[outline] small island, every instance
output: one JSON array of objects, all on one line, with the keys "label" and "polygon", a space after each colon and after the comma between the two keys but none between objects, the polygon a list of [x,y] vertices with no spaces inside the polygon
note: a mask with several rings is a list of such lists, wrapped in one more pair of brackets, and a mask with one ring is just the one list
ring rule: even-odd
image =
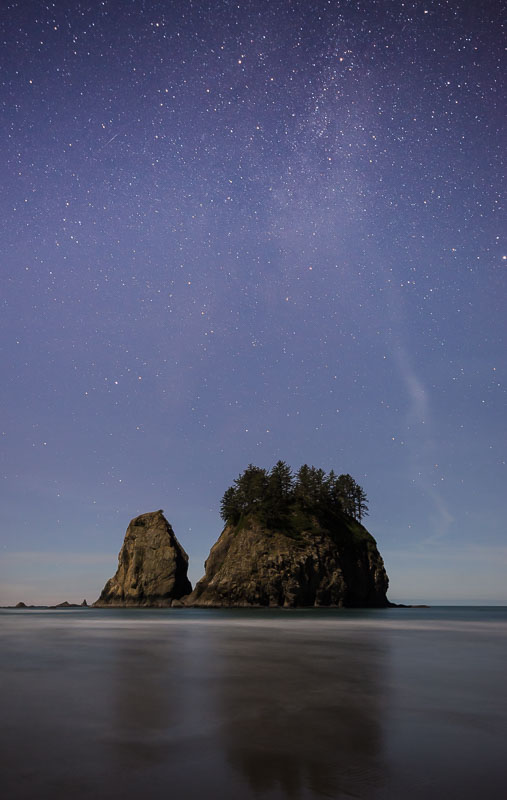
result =
[{"label": "small island", "polygon": [[368,510],[366,493],[349,474],[339,476],[304,464],[294,476],[286,463],[280,460],[270,471],[250,465],[224,494],[221,506],[225,527],[206,561],[205,574],[185,601],[187,605],[240,607],[249,606],[290,607],[385,607],[389,605],[386,595],[388,578],[374,539],[361,522]]}]

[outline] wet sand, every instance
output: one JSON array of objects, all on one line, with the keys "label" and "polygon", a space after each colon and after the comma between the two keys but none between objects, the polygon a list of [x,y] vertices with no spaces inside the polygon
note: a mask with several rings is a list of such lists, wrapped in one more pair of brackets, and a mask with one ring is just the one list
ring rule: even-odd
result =
[{"label": "wet sand", "polygon": [[507,722],[505,667],[507,660],[507,611],[465,615],[462,610],[300,611],[168,611],[77,610],[50,612],[4,612],[0,613],[2,722],[0,740],[2,795],[10,800],[49,798],[128,800],[177,796],[185,798],[351,798],[501,798],[505,797]]}]

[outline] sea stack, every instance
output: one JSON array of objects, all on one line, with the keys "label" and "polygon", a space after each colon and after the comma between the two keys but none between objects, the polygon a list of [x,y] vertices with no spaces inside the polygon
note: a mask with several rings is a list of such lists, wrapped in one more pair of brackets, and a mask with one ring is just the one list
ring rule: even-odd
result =
[{"label": "sea stack", "polygon": [[284,607],[386,607],[390,605],[387,599],[388,578],[374,539],[360,523],[344,515],[328,529],[315,521],[290,531],[267,527],[254,518],[244,519],[237,525],[227,525],[211,550],[205,565],[205,574],[189,597],[185,599],[185,605],[217,607],[279,606]]},{"label": "sea stack", "polygon": [[163,512],[160,510],[143,514],[131,520],[126,532],[124,542],[119,554],[117,572],[106,584],[99,598],[93,605],[97,607],[164,607],[171,606],[172,602],[190,593],[192,588],[187,576],[188,557],[178,541],[170,525],[165,518]]}]

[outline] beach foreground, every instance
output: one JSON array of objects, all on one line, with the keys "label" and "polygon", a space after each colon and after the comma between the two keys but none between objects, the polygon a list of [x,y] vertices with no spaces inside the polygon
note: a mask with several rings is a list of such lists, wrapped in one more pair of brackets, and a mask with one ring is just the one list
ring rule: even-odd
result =
[{"label": "beach foreground", "polygon": [[0,736],[2,795],[14,800],[40,797],[84,799],[91,798],[219,797],[228,798],[386,798],[503,797],[506,777],[507,706],[505,680],[507,657],[507,609],[435,608],[431,609],[325,610],[124,610],[0,611],[3,719]]}]

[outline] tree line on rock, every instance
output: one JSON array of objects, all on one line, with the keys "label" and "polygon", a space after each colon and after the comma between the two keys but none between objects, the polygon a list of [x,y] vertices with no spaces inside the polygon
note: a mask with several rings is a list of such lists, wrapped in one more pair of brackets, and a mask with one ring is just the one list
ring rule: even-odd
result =
[{"label": "tree line on rock", "polygon": [[327,475],[324,470],[303,464],[295,474],[284,461],[280,461],[269,471],[251,464],[235,479],[234,484],[225,491],[221,503],[221,516],[227,524],[237,525],[240,521],[248,516],[253,516],[269,527],[290,527],[296,517],[304,515],[306,519],[313,517],[324,523],[330,521],[337,516],[344,515],[360,522],[368,512],[367,497],[361,486],[348,474],[337,475],[331,470]]}]

